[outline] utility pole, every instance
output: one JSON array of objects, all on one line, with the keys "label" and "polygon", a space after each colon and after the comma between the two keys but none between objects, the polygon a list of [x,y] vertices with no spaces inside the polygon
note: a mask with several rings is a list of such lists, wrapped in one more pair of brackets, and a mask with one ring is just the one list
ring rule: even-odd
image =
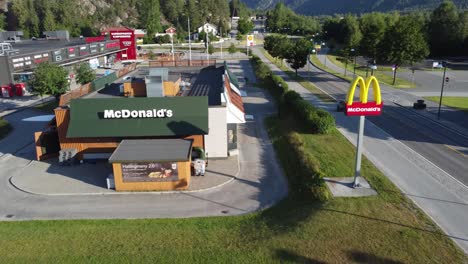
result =
[{"label": "utility pole", "polygon": [[205,30],[206,42],[206,50],[207,60],[209,60],[209,55],[208,50],[209,46],[208,39],[208,34],[207,30]]},{"label": "utility pole", "polygon": [[173,38],[173,34],[175,33],[172,33],[171,36],[171,45],[172,59],[173,63],[174,61],[174,67],[175,65],[175,56],[174,51]]},{"label": "utility pole", "polygon": [[222,27],[220,28],[221,34],[221,59],[223,59],[223,42],[224,42],[223,38],[223,34]]},{"label": "utility pole", "polygon": [[443,93],[444,85],[446,81],[446,64],[447,63],[443,62],[444,70],[442,82],[441,89],[441,93],[439,102],[438,113],[437,118],[438,116],[438,120],[440,119],[441,107],[442,100],[443,96]]},{"label": "utility pole", "polygon": [[191,65],[191,39],[190,24],[190,20],[188,16],[188,29],[189,45],[189,65]]}]

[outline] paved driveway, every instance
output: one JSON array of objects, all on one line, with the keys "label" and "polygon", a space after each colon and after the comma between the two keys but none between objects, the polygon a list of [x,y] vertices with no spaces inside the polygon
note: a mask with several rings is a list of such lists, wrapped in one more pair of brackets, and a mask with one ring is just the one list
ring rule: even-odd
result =
[{"label": "paved driveway", "polygon": [[[32,144],[32,133],[44,124],[39,123],[27,124],[20,120],[39,114],[32,110],[25,110],[11,115],[7,117],[16,129],[7,138],[0,142],[1,155],[0,162],[0,220],[57,219],[97,219],[120,218],[169,218],[212,216],[244,214],[270,206],[287,196],[287,182],[278,163],[272,146],[268,138],[263,122],[264,117],[272,112],[274,108],[270,100],[261,89],[250,87],[245,88],[249,96],[244,98],[246,112],[254,115],[255,120],[239,126],[239,149],[240,171],[237,179],[217,189],[193,193],[156,194],[138,193],[133,194],[99,195],[46,196],[29,194],[16,189],[10,184],[9,179],[30,163],[34,152]],[[233,68],[241,75],[250,69],[245,62],[231,62]]]}]

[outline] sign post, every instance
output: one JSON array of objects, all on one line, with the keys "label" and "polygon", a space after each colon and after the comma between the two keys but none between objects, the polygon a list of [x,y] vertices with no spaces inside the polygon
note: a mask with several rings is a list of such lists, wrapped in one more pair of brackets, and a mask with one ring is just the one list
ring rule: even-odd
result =
[{"label": "sign post", "polygon": [[[364,136],[365,116],[377,116],[381,114],[383,105],[379,83],[375,76],[372,76],[365,81],[362,77],[358,76],[352,83],[347,96],[346,108],[345,113],[348,116],[359,116],[359,128],[357,142],[357,148],[354,179],[353,184],[353,188],[360,187],[359,180],[361,173],[362,148]],[[369,89],[372,84],[374,96],[374,102],[368,102],[368,97]],[[357,86],[359,86],[360,92],[360,102],[354,102],[354,95]]]},{"label": "sign post", "polygon": [[247,35],[247,40],[246,44],[247,48],[247,56],[249,56],[249,48],[250,46],[254,46],[254,35]]}]

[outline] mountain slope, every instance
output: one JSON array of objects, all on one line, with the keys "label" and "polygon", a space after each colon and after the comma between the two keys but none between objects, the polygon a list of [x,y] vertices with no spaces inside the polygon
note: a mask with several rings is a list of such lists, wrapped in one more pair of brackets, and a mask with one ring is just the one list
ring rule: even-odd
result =
[{"label": "mountain slope", "polygon": [[[310,15],[331,15],[337,13],[355,13],[357,14],[375,11],[386,12],[396,10],[404,10],[404,11],[420,9],[432,9],[437,7],[444,0],[330,0],[326,1],[320,0],[262,0],[258,1],[254,0],[243,0],[250,8],[257,8],[261,10],[274,7],[280,1],[284,3],[298,13]],[[454,0],[454,2],[458,7],[468,9],[468,0]]]}]

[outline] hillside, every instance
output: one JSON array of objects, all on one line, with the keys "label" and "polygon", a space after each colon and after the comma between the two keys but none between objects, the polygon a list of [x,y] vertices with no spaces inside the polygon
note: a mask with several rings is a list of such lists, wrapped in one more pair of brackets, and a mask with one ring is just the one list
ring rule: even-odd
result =
[{"label": "hillside", "polygon": [[[408,11],[418,9],[432,9],[437,7],[443,0],[361,0],[357,1],[343,0],[330,0],[326,1],[320,0],[281,0],[281,1],[298,13],[309,15],[326,15],[352,13],[356,14],[377,11],[384,12],[396,10]],[[262,10],[274,7],[280,0],[243,0],[249,7]],[[454,3],[460,8],[468,9],[468,0],[454,0]]]}]

